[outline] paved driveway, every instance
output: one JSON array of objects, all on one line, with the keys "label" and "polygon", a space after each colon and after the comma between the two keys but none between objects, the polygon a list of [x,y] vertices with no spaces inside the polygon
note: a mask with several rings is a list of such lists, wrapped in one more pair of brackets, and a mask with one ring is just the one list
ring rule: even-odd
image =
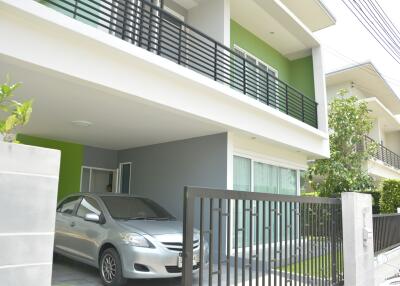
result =
[{"label": "paved driveway", "polygon": [[[98,271],[94,268],[71,260],[57,255],[54,259],[53,269],[52,284],[54,286],[102,286],[101,280],[99,278]],[[174,279],[144,280],[131,280],[127,285],[131,286],[135,285],[152,286],[180,286],[181,280],[176,278]]]}]

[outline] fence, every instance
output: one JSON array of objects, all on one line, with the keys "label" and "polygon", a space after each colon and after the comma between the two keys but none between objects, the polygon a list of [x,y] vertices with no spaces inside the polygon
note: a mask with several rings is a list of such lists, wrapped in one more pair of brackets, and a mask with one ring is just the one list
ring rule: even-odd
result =
[{"label": "fence", "polygon": [[268,72],[265,66],[258,65],[245,58],[237,52],[223,45],[159,7],[143,0],[128,1],[118,0],[43,0],[41,1],[72,17],[87,23],[135,45],[157,54],[233,88],[265,104],[277,109],[310,125],[317,128],[317,103],[300,92]]},{"label": "fence", "polygon": [[[183,255],[184,263],[182,285],[339,285],[343,285],[343,257],[341,204],[339,199],[332,199],[277,195],[262,193],[229,191],[187,187],[185,191],[184,210],[184,248]],[[198,278],[194,279],[192,269],[199,269]],[[193,248],[194,241],[199,241],[199,247]],[[199,229],[194,231],[195,226]]]},{"label": "fence", "polygon": [[375,254],[383,252],[400,245],[400,214],[383,214],[379,215],[373,215],[373,228],[374,250]]},{"label": "fence", "polygon": [[365,135],[365,139],[364,143],[366,147],[367,146],[371,144],[376,144],[377,146],[376,150],[373,155],[374,158],[379,160],[389,165],[398,169],[400,169],[400,156],[381,144],[376,142],[371,138]]}]

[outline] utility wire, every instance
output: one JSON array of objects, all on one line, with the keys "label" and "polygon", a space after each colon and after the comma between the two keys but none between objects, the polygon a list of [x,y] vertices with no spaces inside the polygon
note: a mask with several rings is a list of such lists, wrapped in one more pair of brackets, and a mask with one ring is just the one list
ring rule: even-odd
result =
[{"label": "utility wire", "polygon": [[[354,59],[350,57],[345,55],[337,50],[327,45],[324,45],[324,46],[328,52],[337,57],[339,57],[345,60],[346,62],[357,65],[361,65],[364,63],[354,60]],[[397,79],[382,73],[380,75],[387,81],[400,87],[400,79]],[[379,78],[379,76],[375,72],[370,69],[366,67],[360,66],[360,69],[374,76]]]},{"label": "utility wire", "polygon": [[400,53],[397,49],[393,47],[393,43],[388,42],[387,38],[379,32],[374,24],[365,13],[359,3],[354,0],[347,1],[343,0],[342,1],[364,27],[385,50],[396,62],[400,64]]}]

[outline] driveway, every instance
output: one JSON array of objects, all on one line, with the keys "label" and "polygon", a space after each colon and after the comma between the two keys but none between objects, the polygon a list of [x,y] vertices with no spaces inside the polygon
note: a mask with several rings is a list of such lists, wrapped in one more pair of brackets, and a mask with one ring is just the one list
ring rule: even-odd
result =
[{"label": "driveway", "polygon": [[[97,269],[78,262],[73,261],[67,258],[60,256],[56,256],[54,259],[52,281],[52,286],[103,286],[99,277]],[[127,286],[139,285],[148,286],[180,286],[182,281],[178,278],[174,279],[145,280],[130,280]]]}]

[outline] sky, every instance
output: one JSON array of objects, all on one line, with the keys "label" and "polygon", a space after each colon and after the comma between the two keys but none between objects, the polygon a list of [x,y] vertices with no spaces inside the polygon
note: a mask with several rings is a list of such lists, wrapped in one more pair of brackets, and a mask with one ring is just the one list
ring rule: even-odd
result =
[{"label": "sky", "polygon": [[[322,30],[316,33],[316,37],[321,43],[323,47],[323,55],[324,65],[326,72],[330,72],[345,67],[368,61],[372,62],[398,95],[400,98],[400,65],[387,53],[344,4],[341,0],[322,0],[326,7],[329,9],[336,19],[336,25]],[[377,0],[395,25],[400,30],[400,0]]]}]

